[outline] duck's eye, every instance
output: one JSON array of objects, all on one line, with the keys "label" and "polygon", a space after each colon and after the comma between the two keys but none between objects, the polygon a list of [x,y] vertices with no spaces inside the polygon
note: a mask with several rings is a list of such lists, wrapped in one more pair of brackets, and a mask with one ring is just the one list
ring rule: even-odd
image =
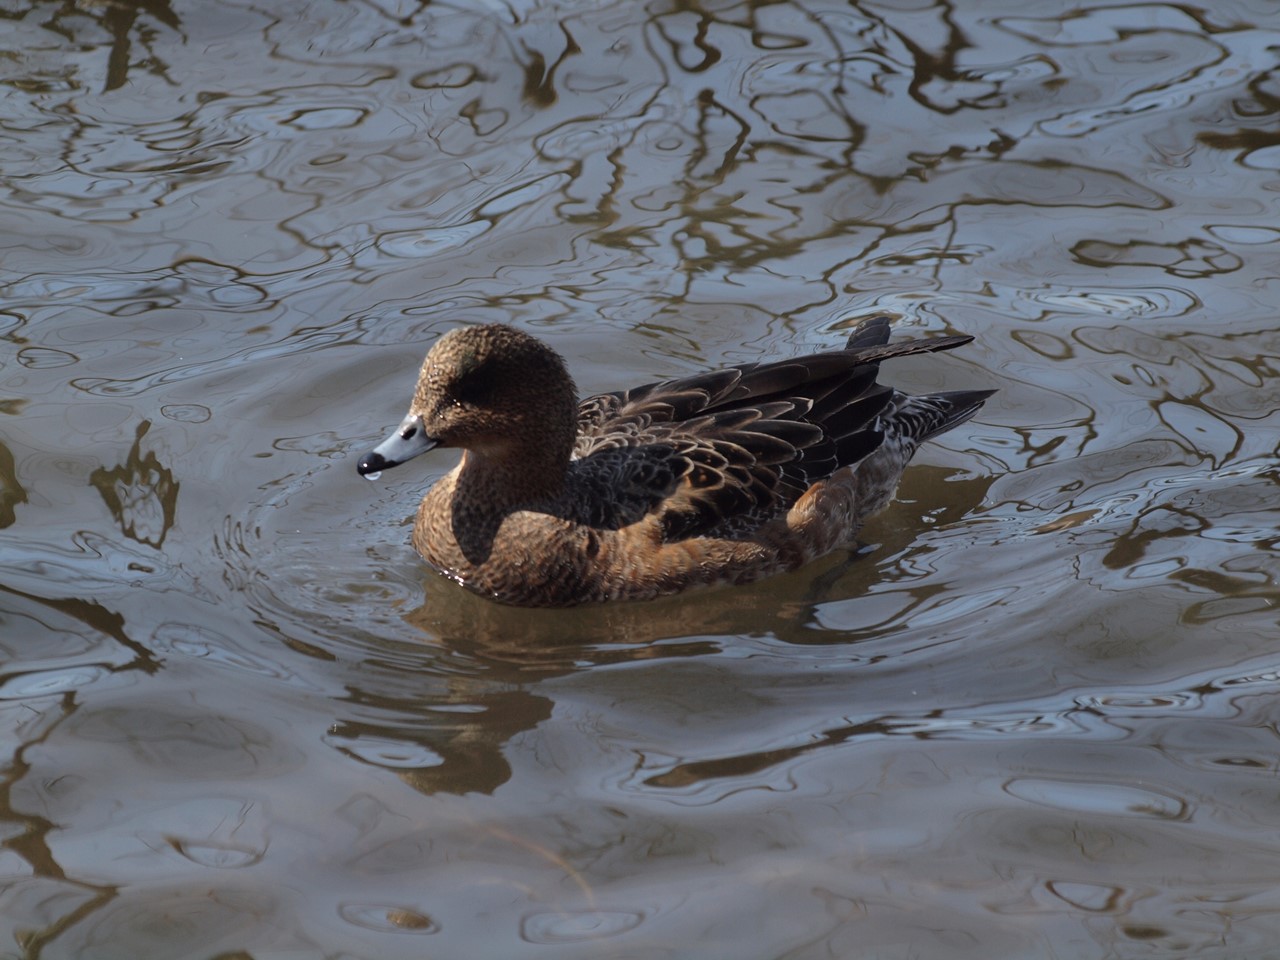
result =
[{"label": "duck's eye", "polygon": [[482,406],[488,403],[491,398],[493,386],[491,379],[481,370],[476,370],[458,379],[451,392],[451,399],[455,407]]}]

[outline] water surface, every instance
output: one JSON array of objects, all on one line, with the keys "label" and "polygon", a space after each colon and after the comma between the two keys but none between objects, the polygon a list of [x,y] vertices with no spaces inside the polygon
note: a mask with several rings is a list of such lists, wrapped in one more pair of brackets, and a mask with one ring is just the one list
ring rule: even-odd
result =
[{"label": "water surface", "polygon": [[[1265,956],[1279,937],[1277,481],[1280,19],[1267,3],[940,3],[662,3],[132,2],[73,5],[15,0],[0,9],[0,757],[0,957],[53,958],[868,958]],[[976,342],[950,355],[896,361],[886,378],[906,390],[999,388],[979,417],[920,451],[893,507],[865,530],[866,547],[766,583],[643,604],[533,612],[497,607],[429,574],[408,545],[408,514],[455,456],[443,450],[368,484],[354,461],[402,417],[423,351],[458,322],[513,322],[564,353],[584,393],[839,344],[852,322],[889,312],[901,336],[968,332]]]}]

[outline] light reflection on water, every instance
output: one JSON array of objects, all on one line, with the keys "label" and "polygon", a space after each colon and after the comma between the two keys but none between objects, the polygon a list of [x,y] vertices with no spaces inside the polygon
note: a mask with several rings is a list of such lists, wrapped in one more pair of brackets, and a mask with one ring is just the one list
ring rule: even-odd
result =
[{"label": "light reflection on water", "polygon": [[[192,956],[916,957],[1265,955],[1280,931],[1275,833],[1277,527],[1276,116],[1275,17],[1255,4],[1104,3],[1056,16],[1015,3],[538,5],[133,3],[65,5],[29,0],[0,9],[0,245],[0,715],[9,734],[0,805],[0,954],[31,957]],[[448,452],[407,475],[360,481],[351,456],[400,417],[425,347],[458,320],[515,322],[564,352],[584,392],[834,344],[851,318],[883,310],[914,333],[972,332],[975,344],[942,360],[904,361],[888,375],[907,390],[999,387],[979,419],[920,452],[894,508],[867,527],[865,549],[756,586],[641,604],[563,611],[510,611],[424,574],[403,521]]]}]

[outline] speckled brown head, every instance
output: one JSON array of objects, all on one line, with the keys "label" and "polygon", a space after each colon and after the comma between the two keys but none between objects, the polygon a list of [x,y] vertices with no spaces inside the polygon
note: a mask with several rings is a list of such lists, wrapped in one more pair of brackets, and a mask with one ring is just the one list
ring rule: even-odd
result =
[{"label": "speckled brown head", "polygon": [[557,463],[561,472],[567,465],[576,432],[577,404],[575,387],[562,360],[553,350],[535,338],[504,324],[457,328],[443,335],[427,354],[408,415],[393,434],[360,462],[359,469],[365,476],[393,466],[436,446],[460,447],[494,460],[514,459],[530,468]]}]

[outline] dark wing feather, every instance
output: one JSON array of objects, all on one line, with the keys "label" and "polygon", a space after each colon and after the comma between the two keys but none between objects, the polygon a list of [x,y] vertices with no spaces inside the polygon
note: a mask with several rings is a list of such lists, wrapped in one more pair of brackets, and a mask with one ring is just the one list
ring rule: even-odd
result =
[{"label": "dark wing feather", "polygon": [[754,364],[700,374],[676,380],[656,382],[628,390],[592,396],[582,401],[579,407],[577,456],[582,457],[596,450],[619,445],[629,445],[649,435],[649,428],[654,425],[667,425],[689,420],[720,404],[724,394],[738,383],[744,370],[749,370]]},{"label": "dark wing feather", "polygon": [[789,508],[812,483],[874,452],[884,440],[880,417],[898,393],[875,382],[880,361],[892,357],[949,349],[970,341],[965,336],[887,344],[888,320],[876,317],[857,326],[845,349],[766,364],[749,364],[591,397],[582,402],[571,482],[579,488],[575,499],[594,515],[583,520],[615,529],[656,513],[667,541],[700,535],[730,536],[746,533]]}]

